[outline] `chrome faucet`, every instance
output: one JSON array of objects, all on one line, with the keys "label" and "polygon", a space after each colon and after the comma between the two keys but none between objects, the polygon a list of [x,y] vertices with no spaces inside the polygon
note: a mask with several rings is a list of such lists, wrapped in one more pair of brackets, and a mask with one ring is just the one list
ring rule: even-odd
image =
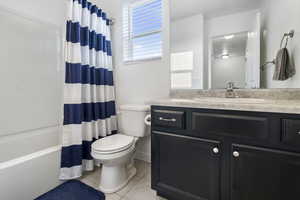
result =
[{"label": "chrome faucet", "polygon": [[227,84],[226,91],[226,95],[225,93],[226,98],[236,98],[236,95],[234,89],[235,89],[234,84],[234,82],[228,82]]}]

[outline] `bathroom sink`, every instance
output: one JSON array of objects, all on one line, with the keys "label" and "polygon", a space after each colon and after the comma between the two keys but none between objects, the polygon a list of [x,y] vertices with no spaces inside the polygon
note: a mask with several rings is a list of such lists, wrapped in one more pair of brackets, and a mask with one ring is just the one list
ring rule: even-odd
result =
[{"label": "bathroom sink", "polygon": [[248,98],[219,98],[209,97],[205,97],[203,98],[194,98],[193,100],[197,102],[210,103],[226,103],[243,104],[263,104],[268,103],[271,101],[269,100],[264,99]]}]

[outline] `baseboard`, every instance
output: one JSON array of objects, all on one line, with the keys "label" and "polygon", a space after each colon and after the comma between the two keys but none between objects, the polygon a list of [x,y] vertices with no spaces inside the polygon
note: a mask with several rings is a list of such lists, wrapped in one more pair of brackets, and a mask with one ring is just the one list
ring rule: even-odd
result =
[{"label": "baseboard", "polygon": [[151,163],[151,155],[149,154],[147,154],[143,152],[136,152],[135,157],[135,159],[141,160],[146,162]]}]

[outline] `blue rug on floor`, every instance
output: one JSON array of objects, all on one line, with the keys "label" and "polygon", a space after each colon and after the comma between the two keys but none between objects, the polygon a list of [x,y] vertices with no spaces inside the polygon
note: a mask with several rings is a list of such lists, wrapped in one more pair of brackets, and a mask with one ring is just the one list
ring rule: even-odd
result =
[{"label": "blue rug on floor", "polygon": [[102,192],[98,191],[91,187],[77,180],[73,180],[66,182],[54,189],[41,196],[34,200],[105,200],[105,196]]}]

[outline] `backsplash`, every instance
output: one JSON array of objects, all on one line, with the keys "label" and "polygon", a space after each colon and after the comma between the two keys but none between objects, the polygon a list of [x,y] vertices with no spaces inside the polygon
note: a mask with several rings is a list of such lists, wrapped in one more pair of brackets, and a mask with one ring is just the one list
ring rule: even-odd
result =
[{"label": "backsplash", "polygon": [[[250,89],[242,89],[238,90],[235,90],[236,95],[240,98],[254,98],[264,99],[285,100],[300,100],[300,89]],[[196,90],[171,90],[170,95],[171,98],[182,98],[187,99],[199,97],[215,97],[224,98],[226,93],[226,90],[198,90],[194,89]]]}]

